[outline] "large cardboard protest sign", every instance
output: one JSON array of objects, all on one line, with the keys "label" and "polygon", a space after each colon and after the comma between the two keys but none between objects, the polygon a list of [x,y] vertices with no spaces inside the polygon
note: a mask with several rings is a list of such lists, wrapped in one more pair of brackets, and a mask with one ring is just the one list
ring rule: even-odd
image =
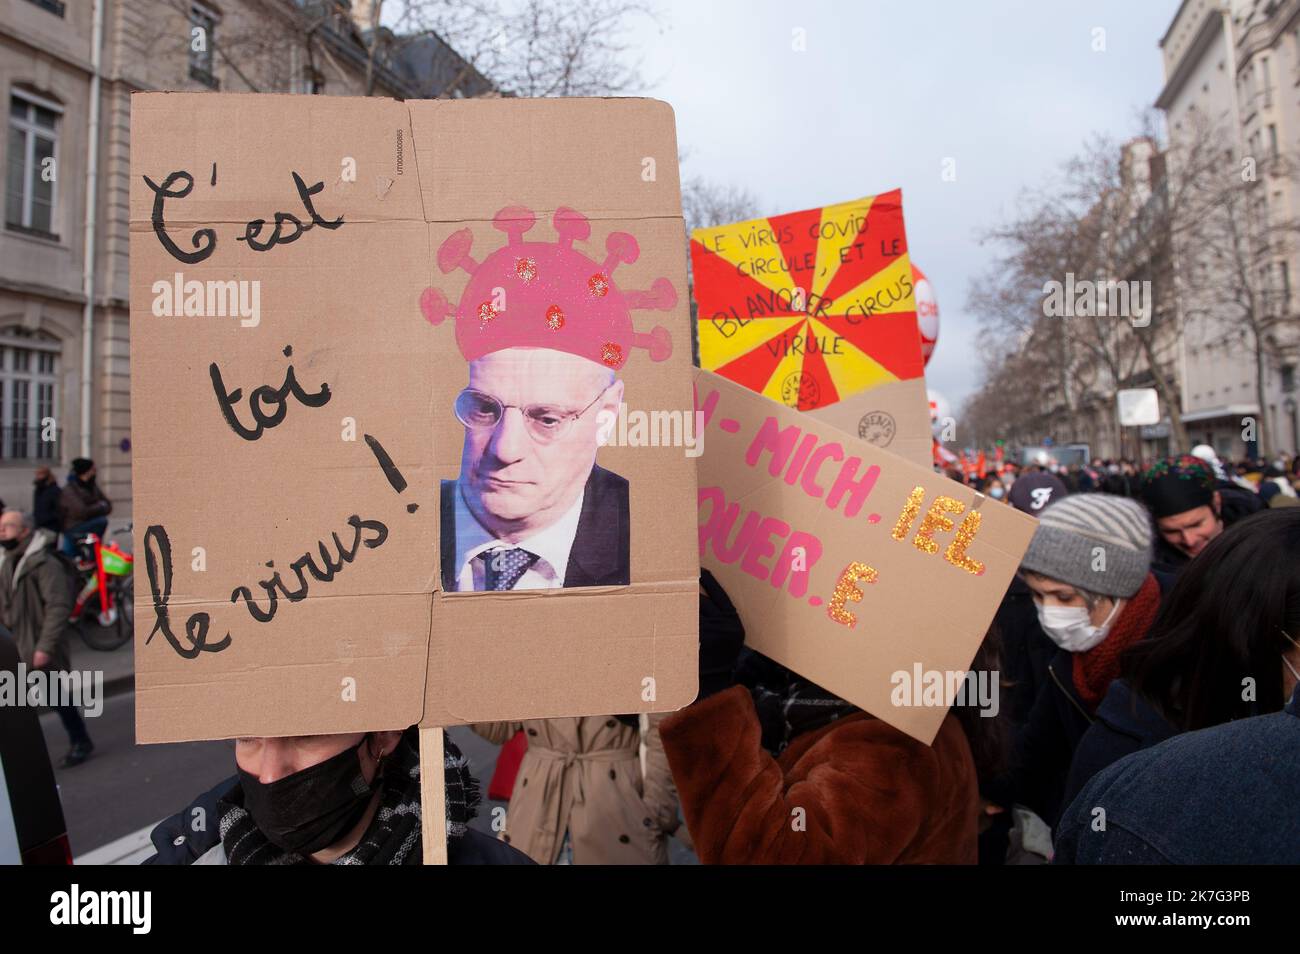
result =
[{"label": "large cardboard protest sign", "polygon": [[[153,93],[133,95],[131,207],[132,445],[138,584],[136,588],[137,738],[143,742],[360,731],[475,721],[675,709],[695,698],[697,661],[697,568],[688,506],[695,491],[691,378],[676,140],[671,109],[649,100],[395,101],[322,97]],[[653,410],[678,422],[677,443],[627,439],[626,420]]]},{"label": "large cardboard protest sign", "polygon": [[791,408],[813,412],[828,422],[923,465],[930,460],[930,437],[914,282],[903,218],[901,191],[897,190],[835,205],[693,231],[691,249],[701,365]]},{"label": "large cardboard protest sign", "polygon": [[715,574],[737,606],[746,630],[747,644],[928,745],[933,740],[1035,529],[1033,519],[814,418],[777,404],[712,372],[700,371],[696,379],[697,399],[704,418],[705,453],[700,457],[698,522],[700,563]]}]

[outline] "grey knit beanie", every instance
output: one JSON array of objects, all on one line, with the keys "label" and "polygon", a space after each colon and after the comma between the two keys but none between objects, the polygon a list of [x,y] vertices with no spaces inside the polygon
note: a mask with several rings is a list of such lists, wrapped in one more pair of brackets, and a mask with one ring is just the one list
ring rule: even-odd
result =
[{"label": "grey knit beanie", "polygon": [[1149,514],[1139,503],[1127,498],[1098,493],[1083,493],[1069,495],[1041,513],[1036,531],[1021,564],[1022,568],[1094,593],[1127,599],[1139,590],[1148,574],[1152,557],[1153,536]]}]

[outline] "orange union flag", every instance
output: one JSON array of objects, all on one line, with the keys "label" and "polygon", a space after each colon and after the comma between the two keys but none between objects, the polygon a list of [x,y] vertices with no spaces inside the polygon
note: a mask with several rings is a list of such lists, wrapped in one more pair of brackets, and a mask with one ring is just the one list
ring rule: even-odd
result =
[{"label": "orange union flag", "polygon": [[788,406],[805,411],[826,407],[861,392],[902,381],[923,380],[923,362],[900,190],[820,208],[693,231],[691,247],[701,366]]}]

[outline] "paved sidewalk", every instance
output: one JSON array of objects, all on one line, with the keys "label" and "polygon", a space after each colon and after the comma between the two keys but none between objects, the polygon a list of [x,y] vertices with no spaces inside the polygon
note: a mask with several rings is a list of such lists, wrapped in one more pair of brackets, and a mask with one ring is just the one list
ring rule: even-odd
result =
[{"label": "paved sidewalk", "polygon": [[153,822],[138,830],[96,849],[74,857],[74,865],[137,865],[156,853],[150,838],[151,831],[157,826],[158,822]]}]

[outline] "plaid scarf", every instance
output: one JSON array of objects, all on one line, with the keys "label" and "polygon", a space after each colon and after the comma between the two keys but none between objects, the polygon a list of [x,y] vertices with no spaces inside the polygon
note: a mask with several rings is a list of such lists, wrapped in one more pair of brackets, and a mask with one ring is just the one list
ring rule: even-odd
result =
[{"label": "plaid scarf", "polygon": [[756,651],[742,648],[735,669],[735,681],[749,689],[761,729],[761,746],[774,755],[779,755],[795,738],[860,710],[851,704]]},{"label": "plaid scarf", "polygon": [[813,682],[797,680],[784,691],[773,691],[762,686],[750,690],[758,716],[759,725],[763,727],[763,748],[780,755],[790,743],[803,734],[830,724],[842,717],[862,710]]},{"label": "plaid scarf", "polygon": [[[372,821],[357,846],[333,861],[333,865],[409,865],[422,863],[420,776],[417,732],[409,729],[386,762],[379,807]],[[220,836],[229,865],[304,865],[312,863],[310,859],[272,844],[256,826],[243,804],[243,790],[237,786],[218,803]],[[446,831],[449,844],[465,835],[469,821],[474,817],[479,800],[478,783],[469,772],[467,759],[444,733],[446,804]]]},{"label": "plaid scarf", "polygon": [[788,685],[776,688],[759,685],[750,690],[762,731],[761,744],[766,750],[778,755],[798,736],[822,727],[859,710],[853,705],[815,684],[796,677]]}]

